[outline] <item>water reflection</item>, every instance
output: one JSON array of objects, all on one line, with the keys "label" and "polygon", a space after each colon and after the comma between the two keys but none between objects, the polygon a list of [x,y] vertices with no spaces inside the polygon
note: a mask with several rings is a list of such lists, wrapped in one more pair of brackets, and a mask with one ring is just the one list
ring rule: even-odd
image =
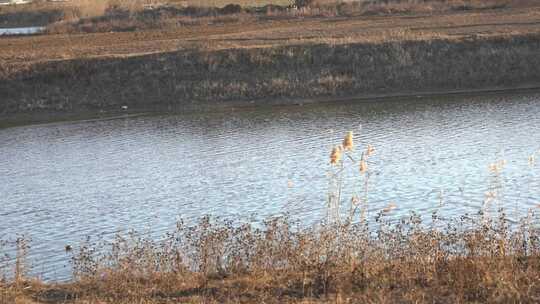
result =
[{"label": "water reflection", "polygon": [[0,36],[15,35],[28,35],[42,33],[40,32],[44,31],[45,27],[22,27],[20,28],[0,28]]}]

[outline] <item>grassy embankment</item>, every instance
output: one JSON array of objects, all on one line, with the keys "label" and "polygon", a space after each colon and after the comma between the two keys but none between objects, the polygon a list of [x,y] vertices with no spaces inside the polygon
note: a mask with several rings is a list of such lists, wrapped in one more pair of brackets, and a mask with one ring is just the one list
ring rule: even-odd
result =
[{"label": "grassy embankment", "polygon": [[499,37],[456,39],[449,38],[427,39],[400,31],[394,41],[389,37],[381,37],[381,41],[350,43],[345,39],[336,41],[260,48],[218,49],[186,49],[173,52],[130,57],[78,59],[25,64],[11,68],[8,64],[0,66],[1,114],[6,117],[20,113],[48,112],[93,111],[119,109],[122,104],[131,108],[171,110],[193,109],[209,103],[214,105],[257,102],[262,104],[276,102],[293,103],[325,98],[430,92],[513,87],[528,84],[538,85],[540,81],[540,35],[511,35]]},{"label": "grassy embankment", "polygon": [[[259,225],[204,218],[192,227],[179,221],[176,229],[157,241],[136,233],[117,236],[113,242],[104,244],[82,243],[71,251],[75,278],[71,283],[48,284],[26,277],[25,259],[29,246],[23,239],[17,242],[17,258],[6,269],[15,271],[14,279],[0,282],[0,303],[294,303],[537,303],[540,298],[540,232],[535,208],[520,220],[512,223],[499,207],[502,202],[500,183],[506,162],[500,161],[490,166],[493,182],[478,213],[445,220],[435,212],[423,218],[414,213],[398,220],[392,215],[399,206],[392,203],[382,206],[377,214],[367,214],[369,177],[373,170],[369,160],[376,155],[372,146],[355,150],[351,134],[331,154],[331,185],[328,203],[328,218],[313,227],[304,227],[287,218],[270,219]],[[359,197],[341,197],[342,189],[358,184],[365,185],[358,189]],[[359,181],[344,181],[341,177],[343,170],[356,170]],[[536,169],[535,157],[540,156],[540,151],[528,160],[532,170]]]}]

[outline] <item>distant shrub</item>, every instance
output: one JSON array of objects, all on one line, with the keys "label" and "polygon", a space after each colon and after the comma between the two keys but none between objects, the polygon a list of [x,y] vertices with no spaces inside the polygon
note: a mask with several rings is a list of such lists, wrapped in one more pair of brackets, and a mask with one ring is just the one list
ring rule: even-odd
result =
[{"label": "distant shrub", "polygon": [[242,8],[240,5],[236,4],[229,4],[219,10],[220,13],[223,14],[227,15],[228,14],[237,14],[242,12]]},{"label": "distant shrub", "polygon": [[314,0],[294,0],[294,5],[298,8],[307,7],[312,4],[313,4]]}]

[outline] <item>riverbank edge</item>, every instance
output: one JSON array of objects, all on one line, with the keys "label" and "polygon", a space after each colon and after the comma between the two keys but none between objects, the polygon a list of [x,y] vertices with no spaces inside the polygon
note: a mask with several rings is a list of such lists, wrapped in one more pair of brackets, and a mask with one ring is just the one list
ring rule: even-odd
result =
[{"label": "riverbank edge", "polygon": [[229,102],[225,104],[203,103],[179,109],[153,108],[145,108],[111,109],[104,111],[85,110],[69,112],[43,112],[19,113],[7,116],[0,116],[0,129],[33,125],[51,124],[65,122],[84,122],[96,120],[119,119],[133,118],[143,116],[166,115],[182,115],[250,110],[258,108],[295,107],[341,103],[349,103],[356,102],[360,103],[385,102],[400,100],[409,101],[427,98],[448,97],[454,96],[473,97],[482,95],[499,96],[518,94],[531,94],[540,93],[540,83],[511,87],[497,87],[469,90],[429,91],[407,92],[393,94],[363,95],[340,97],[321,97],[305,99],[290,99],[260,100],[252,102],[248,101]]},{"label": "riverbank edge", "polygon": [[104,243],[87,241],[80,244],[66,245],[66,253],[72,255],[73,278],[64,282],[49,282],[27,275],[29,245],[24,239],[18,239],[15,244],[18,253],[13,266],[14,272],[11,280],[0,280],[0,304],[19,303],[219,303],[427,303],[536,303],[540,294],[540,259],[539,234],[532,210],[527,217],[519,218],[512,228],[504,209],[497,211],[487,208],[481,213],[464,215],[454,218],[441,217],[436,211],[424,218],[413,212],[399,221],[392,220],[391,212],[396,206],[391,203],[374,216],[375,222],[351,222],[344,217],[341,223],[323,221],[303,228],[293,219],[286,216],[269,218],[258,224],[239,222],[235,224],[226,220],[207,216],[192,225],[179,221],[174,229],[168,232],[160,239],[153,239],[146,234],[134,231],[118,235],[113,241]]},{"label": "riverbank edge", "polygon": [[210,50],[193,49],[126,57],[88,58],[0,66],[0,127],[53,121],[107,117],[126,114],[220,111],[237,108],[348,101],[363,101],[435,95],[484,93],[491,92],[540,88],[540,34],[516,34],[492,37],[454,38],[337,44],[329,43],[289,45],[261,48]]}]

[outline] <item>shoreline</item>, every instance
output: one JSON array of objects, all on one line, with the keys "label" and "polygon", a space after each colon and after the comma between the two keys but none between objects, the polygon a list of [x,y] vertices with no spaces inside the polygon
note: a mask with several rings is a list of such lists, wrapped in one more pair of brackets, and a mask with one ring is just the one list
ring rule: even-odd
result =
[{"label": "shoreline", "polygon": [[379,211],[378,226],[370,227],[361,222],[351,222],[341,215],[342,222],[321,222],[304,230],[288,217],[268,218],[259,229],[253,224],[240,221],[234,224],[218,218],[204,217],[191,226],[179,221],[175,230],[166,233],[162,239],[153,239],[135,231],[119,235],[112,243],[83,243],[66,245],[66,251],[73,259],[73,278],[63,282],[48,282],[25,274],[29,244],[25,238],[11,244],[20,254],[13,260],[12,277],[0,281],[0,304],[15,303],[146,303],[150,304],[175,303],[344,303],[456,303],[514,303],[518,294],[521,303],[536,303],[540,292],[538,281],[540,267],[539,231],[529,217],[517,218],[518,227],[509,228],[505,211],[452,218],[433,216],[431,226],[425,218],[405,217],[400,224],[393,222],[391,205]]},{"label": "shoreline", "polygon": [[238,107],[261,106],[292,105],[350,100],[375,100],[423,95],[463,94],[516,89],[540,86],[540,34],[515,35],[507,36],[390,41],[335,44],[323,43],[313,44],[283,45],[267,48],[240,48],[209,50],[192,49],[128,57],[82,58],[69,60],[32,63],[25,67],[5,65],[0,68],[0,108],[1,126],[60,120],[116,115],[120,113],[213,111]]},{"label": "shoreline", "polygon": [[371,95],[343,96],[285,99],[244,101],[221,103],[202,103],[179,109],[167,109],[162,107],[146,108],[111,109],[104,111],[98,111],[86,110],[74,112],[45,112],[23,113],[7,116],[0,115],[0,130],[17,127],[62,123],[73,123],[98,120],[121,119],[152,115],[176,115],[204,113],[218,113],[239,110],[253,110],[258,108],[293,107],[315,105],[325,105],[354,102],[359,103],[386,102],[398,100],[419,100],[424,98],[460,96],[469,97],[484,95],[503,95],[540,93],[540,83],[511,87],[495,87],[479,89],[438,91],[424,91]]}]

